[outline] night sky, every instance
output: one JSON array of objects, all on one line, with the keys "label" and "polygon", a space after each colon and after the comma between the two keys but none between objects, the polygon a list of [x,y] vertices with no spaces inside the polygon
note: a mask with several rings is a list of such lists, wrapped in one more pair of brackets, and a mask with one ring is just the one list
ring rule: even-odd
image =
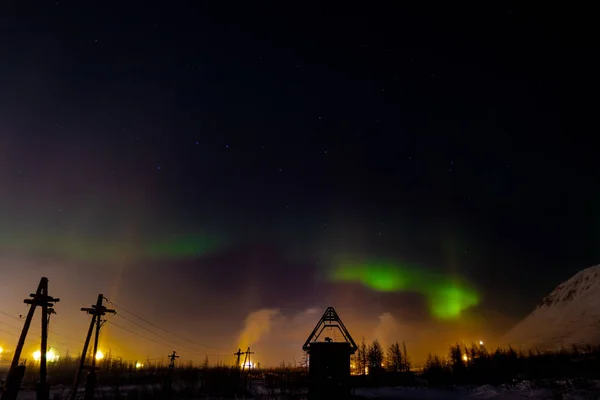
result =
[{"label": "night sky", "polygon": [[[88,320],[78,308],[90,305],[100,292],[116,304],[194,341],[194,352],[179,350],[185,360],[234,353],[247,316],[270,320],[263,340],[253,339],[258,358],[271,365],[300,356],[300,347],[326,306],[334,305],[356,337],[406,340],[417,358],[457,340],[477,340],[502,334],[560,282],[600,260],[600,159],[597,155],[596,52],[586,11],[512,6],[409,8],[401,2],[353,3],[178,2],[146,2],[38,1],[35,8],[9,1],[0,6],[0,309],[0,346],[14,347],[18,315],[27,313],[22,301],[35,288],[41,276],[50,278],[50,294],[61,298],[51,328],[82,340]],[[462,281],[477,295],[476,303],[449,319],[438,318],[427,303],[431,282]],[[172,350],[106,324],[105,347],[128,358],[165,356]],[[384,262],[387,269],[413,275],[412,287],[389,287],[389,275],[371,286],[360,279],[336,280],[332,272],[349,261],[365,272]],[[62,350],[79,351],[80,343],[57,335]],[[113,321],[148,336],[124,319]]]}]

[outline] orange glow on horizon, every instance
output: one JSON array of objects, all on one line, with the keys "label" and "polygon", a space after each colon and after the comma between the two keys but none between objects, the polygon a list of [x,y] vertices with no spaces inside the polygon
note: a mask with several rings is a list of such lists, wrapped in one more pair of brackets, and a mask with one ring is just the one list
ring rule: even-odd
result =
[{"label": "orange glow on horizon", "polygon": [[258,363],[248,361],[245,365],[242,361],[240,364],[240,367],[243,368],[256,368],[256,364]]},{"label": "orange glow on horizon", "polygon": [[[56,353],[53,349],[49,349],[46,354],[46,358],[47,362],[55,362],[59,360],[59,356],[57,352]],[[32,355],[35,361],[38,362],[41,360],[41,351],[37,350]]]}]

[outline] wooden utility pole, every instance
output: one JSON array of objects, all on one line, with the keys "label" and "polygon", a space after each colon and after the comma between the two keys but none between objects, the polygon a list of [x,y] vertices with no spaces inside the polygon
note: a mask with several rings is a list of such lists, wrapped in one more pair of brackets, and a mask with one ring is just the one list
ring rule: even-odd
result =
[{"label": "wooden utility pole", "polygon": [[246,364],[250,362],[250,355],[255,353],[250,351],[250,347],[248,347],[246,352],[242,353],[245,354],[244,363],[242,367],[242,372],[243,374]]},{"label": "wooden utility pole", "polygon": [[16,400],[22,381],[25,371],[25,365],[19,365],[19,361],[23,348],[34,314],[36,307],[42,307],[41,329],[40,380],[38,384],[36,396],[37,400],[48,400],[49,396],[49,388],[47,384],[47,371],[46,367],[47,359],[47,348],[48,328],[49,318],[51,314],[55,313],[53,307],[56,302],[61,301],[57,298],[54,298],[48,295],[48,278],[42,277],[35,294],[30,294],[31,299],[25,299],[23,303],[31,305],[30,306],[13,358],[7,380],[6,389],[2,396],[2,400]]},{"label": "wooden utility pole", "polygon": [[172,379],[175,367],[175,363],[176,359],[180,357],[176,355],[176,351],[173,351],[173,353],[167,357],[170,359],[167,376],[165,384],[165,391],[169,394],[171,390],[172,384]]},{"label": "wooden utility pole", "polygon": [[167,357],[170,359],[169,366],[169,371],[171,374],[174,370],[175,366],[175,362],[177,358],[179,358],[181,357],[176,355],[176,351],[173,351],[173,353]]},{"label": "wooden utility pole", "polygon": [[85,394],[85,400],[89,400],[94,398],[96,378],[96,357],[98,350],[98,345],[100,329],[102,325],[102,317],[108,313],[115,314],[115,310],[106,308],[103,304],[104,296],[99,293],[96,304],[91,306],[91,308],[81,308],[81,310],[92,316],[92,317],[84,345],[79,365],[69,399],[75,400],[77,395],[78,388],[81,375],[84,369],[86,369],[85,363],[90,341],[95,327],[95,335],[91,365],[87,367],[90,371],[87,376]]},{"label": "wooden utility pole", "polygon": [[[246,351],[242,353],[239,349],[237,353],[244,354],[244,356],[245,354],[243,363],[241,369],[239,373],[239,381],[240,389],[244,390],[244,391],[248,389],[249,380],[244,376],[244,372],[246,367],[250,362],[250,355],[255,353],[250,351],[250,347],[248,347]],[[250,363],[249,370],[251,365]]]},{"label": "wooden utility pole", "polygon": [[240,350],[242,349],[238,349],[238,351],[233,355],[237,356],[236,363],[235,369],[240,369],[240,358],[242,354],[246,354]]}]

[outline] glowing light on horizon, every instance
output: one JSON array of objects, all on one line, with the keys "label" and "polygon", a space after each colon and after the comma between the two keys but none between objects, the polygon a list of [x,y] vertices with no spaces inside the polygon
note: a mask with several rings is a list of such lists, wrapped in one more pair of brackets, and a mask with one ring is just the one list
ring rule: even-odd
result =
[{"label": "glowing light on horizon", "polygon": [[476,291],[458,279],[454,279],[415,268],[409,267],[396,263],[367,262],[365,263],[342,263],[336,266],[330,273],[330,279],[334,281],[347,282],[358,282],[376,291],[383,292],[416,292],[424,295],[428,300],[431,314],[440,319],[457,319],[463,311],[479,303],[479,297]]},{"label": "glowing light on horizon", "polygon": [[98,350],[95,356],[96,360],[100,360],[104,359],[104,355],[103,352],[99,351]]},{"label": "glowing light on horizon", "polygon": [[51,349],[47,352],[47,359],[49,362],[53,362],[58,361],[59,357],[58,354]]},{"label": "glowing light on horizon", "polygon": [[[59,356],[53,349],[49,349],[46,354],[46,361],[49,362],[55,362],[59,360]],[[41,359],[41,352],[42,351],[38,350],[33,353],[33,357],[36,362],[39,362]]]},{"label": "glowing light on horizon", "polygon": [[465,353],[462,357],[463,361],[467,362],[469,359],[467,355]]},{"label": "glowing light on horizon", "polygon": [[484,344],[484,342],[480,340],[479,343],[482,347]]},{"label": "glowing light on horizon", "polygon": [[0,345],[0,353],[1,355],[4,351],[4,350]]},{"label": "glowing light on horizon", "polygon": [[139,362],[137,362],[135,366],[136,369],[139,369],[143,367],[143,364]]}]

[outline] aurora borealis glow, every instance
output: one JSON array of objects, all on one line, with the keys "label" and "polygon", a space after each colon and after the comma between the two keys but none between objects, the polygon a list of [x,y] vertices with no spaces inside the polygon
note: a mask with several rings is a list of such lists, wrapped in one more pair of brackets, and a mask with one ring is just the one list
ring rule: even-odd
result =
[{"label": "aurora borealis glow", "polygon": [[462,311],[479,303],[479,297],[475,290],[456,279],[452,279],[421,269],[403,266],[399,264],[380,262],[368,262],[366,263],[342,263],[336,266],[331,272],[330,278],[335,281],[346,282],[358,282],[374,290],[382,292],[417,292],[427,297],[431,313],[434,317],[442,319],[455,319],[460,317]]},{"label": "aurora borealis glow", "polygon": [[198,234],[179,235],[174,233],[169,237],[144,238],[137,240],[118,240],[106,238],[93,238],[80,235],[66,234],[52,235],[38,233],[40,234],[8,234],[0,237],[0,249],[7,253],[16,253],[32,255],[43,257],[55,257],[77,261],[104,262],[113,262],[127,258],[141,260],[170,259],[184,259],[191,258],[222,249],[225,243],[222,239],[213,236]]}]

